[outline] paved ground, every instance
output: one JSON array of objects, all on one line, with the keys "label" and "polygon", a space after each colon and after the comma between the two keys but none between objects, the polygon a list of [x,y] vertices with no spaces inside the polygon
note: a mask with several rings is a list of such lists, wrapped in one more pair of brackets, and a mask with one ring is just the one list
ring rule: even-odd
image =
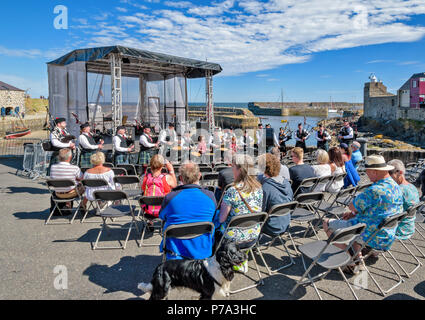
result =
[{"label": "paved ground", "polygon": [[[148,282],[156,266],[162,261],[157,247],[139,248],[135,241],[137,235],[133,234],[126,250],[91,251],[91,242],[95,241],[100,223],[81,224],[78,220],[72,225],[63,225],[45,226],[44,222],[48,215],[49,201],[48,191],[41,181],[37,182],[15,175],[16,168],[20,166],[16,161],[0,160],[0,202],[3,206],[0,236],[0,299],[145,299],[147,296],[137,289],[137,284],[142,281]],[[290,296],[289,292],[303,272],[301,258],[295,258],[296,265],[269,277],[263,264],[259,263],[262,275],[265,279],[264,285],[232,296],[228,299],[240,300],[273,299],[318,299],[312,286],[299,288],[294,296]],[[423,265],[417,272],[389,295],[386,299],[425,299],[425,269]],[[338,273],[331,273],[326,280],[319,282],[318,286],[324,299],[354,299]],[[394,284],[395,276],[388,273],[389,267],[380,259],[369,268],[384,287],[388,287]],[[55,279],[58,275],[54,273],[55,266],[66,266],[68,277],[68,290],[56,290],[54,285]],[[367,279],[368,289],[355,290],[361,299],[383,299],[370,279]],[[265,255],[272,267],[288,259],[285,253],[277,248],[271,248]],[[392,250],[405,267],[411,271],[413,259],[406,255],[399,245],[395,245]],[[197,295],[187,290],[174,290],[169,299],[193,299]],[[236,288],[246,284],[250,281],[238,273],[232,287]],[[254,263],[250,260],[249,277],[256,277]],[[425,251],[425,244],[419,238],[414,238]],[[312,239],[295,239],[298,244]],[[112,237],[121,237],[120,232],[113,232]],[[149,240],[159,241],[159,235]],[[353,283],[355,279],[351,277],[349,282]],[[88,221],[96,221],[95,217]],[[116,245],[112,240],[109,244]],[[324,233],[319,234],[324,239]],[[425,259],[420,260],[425,264]]]}]

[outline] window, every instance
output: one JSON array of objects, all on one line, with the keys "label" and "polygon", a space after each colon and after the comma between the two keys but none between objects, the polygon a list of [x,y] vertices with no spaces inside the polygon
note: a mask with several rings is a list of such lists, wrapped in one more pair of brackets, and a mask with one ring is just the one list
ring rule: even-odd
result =
[{"label": "window", "polygon": [[412,87],[415,88],[417,87],[417,83],[414,79],[414,81],[412,81]]},{"label": "window", "polygon": [[420,81],[421,82],[425,82],[425,78],[420,78],[419,82]]}]

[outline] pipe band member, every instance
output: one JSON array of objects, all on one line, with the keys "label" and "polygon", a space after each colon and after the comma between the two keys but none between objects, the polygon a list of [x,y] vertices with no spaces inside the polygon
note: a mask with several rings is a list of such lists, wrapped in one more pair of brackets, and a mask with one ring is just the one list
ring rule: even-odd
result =
[{"label": "pipe band member", "polygon": [[320,125],[319,127],[319,131],[317,131],[316,136],[317,144],[317,148],[320,149],[327,151],[329,150],[329,142],[331,139],[331,137],[327,131],[325,130],[324,125]]},{"label": "pipe band member", "polygon": [[344,123],[344,127],[340,130],[338,138],[341,143],[344,143],[350,146],[354,139],[354,133],[352,128],[347,120],[345,120]]},{"label": "pipe band member", "polygon": [[117,129],[117,135],[113,137],[113,142],[115,153],[114,159],[115,163],[115,165],[125,164],[129,164],[129,156],[130,152],[134,150],[135,147],[134,144],[130,145],[128,143],[128,138],[126,135],[126,130],[125,126],[119,126]]},{"label": "pipe band member", "polygon": [[70,134],[67,129],[67,123],[65,118],[56,118],[55,122],[55,127],[50,135],[50,140],[52,147],[53,154],[52,154],[48,170],[47,175],[50,175],[50,169],[52,165],[59,163],[59,151],[63,149],[68,148],[75,151],[75,144],[71,138],[74,138]]},{"label": "pipe band member", "polygon": [[280,127],[279,138],[279,148],[280,152],[284,155],[286,155],[287,150],[286,146],[286,142],[291,139],[290,133],[287,135],[284,128],[282,127]]},{"label": "pipe band member", "polygon": [[87,168],[92,167],[90,160],[91,155],[95,154],[97,150],[103,149],[104,140],[100,140],[100,144],[97,144],[91,132],[91,128],[89,123],[84,123],[86,124],[81,125],[80,130],[81,133],[78,139],[79,147],[81,151],[80,160],[80,168]]},{"label": "pipe band member", "polygon": [[171,155],[171,151],[172,147],[177,145],[178,144],[177,135],[175,130],[175,126],[173,123],[169,123],[168,128],[169,129],[163,130],[162,130],[160,134],[159,141],[161,145],[160,150],[161,155],[165,157],[169,157]]},{"label": "pipe band member", "polygon": [[143,127],[143,133],[140,137],[140,141],[139,164],[144,165],[146,168],[150,163],[151,158],[157,153],[157,148],[159,144],[159,141],[158,143],[154,143],[153,139],[151,136],[151,128],[149,124],[144,124]]},{"label": "pipe band member", "polygon": [[279,142],[277,138],[274,129],[270,127],[272,126],[270,124],[266,125],[266,148],[267,152],[271,152],[272,149],[279,146]]},{"label": "pipe band member", "polygon": [[303,150],[305,154],[307,150],[306,145],[306,141],[310,135],[305,129],[303,129],[302,123],[299,123],[298,125],[298,129],[295,134],[295,137],[296,143],[295,147],[299,147],[303,149]]}]

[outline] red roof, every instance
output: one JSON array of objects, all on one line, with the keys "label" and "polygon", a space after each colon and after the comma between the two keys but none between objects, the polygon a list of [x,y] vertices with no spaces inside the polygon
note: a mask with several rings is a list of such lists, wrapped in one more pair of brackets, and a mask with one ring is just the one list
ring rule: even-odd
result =
[{"label": "red roof", "polygon": [[0,82],[0,90],[16,91],[20,91],[24,92],[24,90],[22,90],[13,86],[8,84],[1,81]]}]

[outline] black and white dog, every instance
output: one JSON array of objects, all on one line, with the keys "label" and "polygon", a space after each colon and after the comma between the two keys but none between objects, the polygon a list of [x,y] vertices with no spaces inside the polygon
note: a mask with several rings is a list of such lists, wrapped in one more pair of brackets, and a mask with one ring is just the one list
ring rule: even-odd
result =
[{"label": "black and white dog", "polygon": [[234,277],[233,266],[240,265],[248,258],[246,253],[238,249],[234,241],[224,240],[216,254],[210,258],[202,260],[169,260],[159,265],[155,270],[151,283],[140,283],[137,288],[145,292],[151,292],[150,300],[160,300],[166,298],[171,288],[184,287],[197,291],[200,295],[200,300],[211,300],[217,290],[221,295],[226,296],[230,289],[230,284]]}]

